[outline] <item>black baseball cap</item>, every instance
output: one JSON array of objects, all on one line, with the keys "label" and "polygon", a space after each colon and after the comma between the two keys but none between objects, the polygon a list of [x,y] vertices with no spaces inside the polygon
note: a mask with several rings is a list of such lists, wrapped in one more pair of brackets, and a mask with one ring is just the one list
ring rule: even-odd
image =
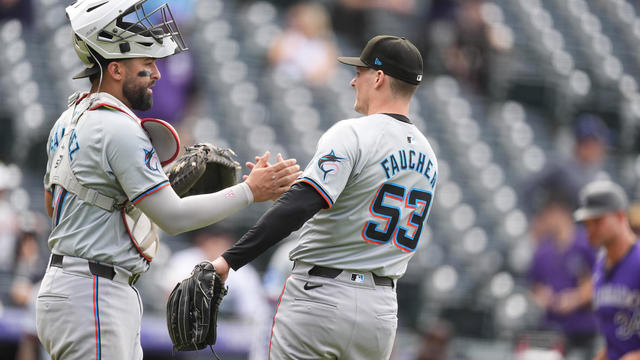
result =
[{"label": "black baseball cap", "polygon": [[580,207],[574,213],[574,218],[577,222],[600,217],[611,212],[626,211],[628,206],[628,200],[625,191],[618,185],[610,181],[601,180],[588,183],[580,192],[579,201]]},{"label": "black baseball cap", "polygon": [[385,74],[414,85],[418,85],[421,83],[423,74],[423,60],[419,51],[410,41],[403,37],[384,35],[378,35],[371,39],[367,44],[359,57],[338,57],[338,61],[344,64],[370,68],[377,70],[382,70]]}]

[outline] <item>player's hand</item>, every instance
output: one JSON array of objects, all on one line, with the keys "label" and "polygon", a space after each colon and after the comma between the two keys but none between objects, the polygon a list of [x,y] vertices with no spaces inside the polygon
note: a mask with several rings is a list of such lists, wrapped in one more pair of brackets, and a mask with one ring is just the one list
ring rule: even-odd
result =
[{"label": "player's hand", "polygon": [[226,261],[222,256],[219,256],[219,257],[212,261],[211,262],[215,269],[217,274],[220,276],[223,282],[226,282],[230,268],[229,264]]},{"label": "player's hand", "polygon": [[625,355],[620,358],[620,360],[640,360],[640,350],[638,350],[636,351],[631,352],[624,354]]},{"label": "player's hand", "polygon": [[255,202],[260,202],[268,200],[275,200],[283,193],[290,188],[293,183],[301,174],[300,168],[295,159],[290,159],[284,160],[280,154],[278,154],[276,163],[271,166],[268,162],[270,153],[266,152],[263,156],[258,159],[256,163],[251,165],[251,171],[245,180],[251,189]]},{"label": "player's hand", "polygon": [[557,295],[553,304],[552,309],[555,313],[562,314],[567,314],[572,312],[580,305],[578,293],[574,290],[566,290],[561,292]]},{"label": "player's hand", "polygon": [[[261,157],[262,156],[255,156],[255,163],[251,162],[246,162],[245,165],[251,172],[256,165],[256,163],[260,162],[261,159],[266,156],[267,158],[265,162],[263,164],[265,165],[262,167],[266,167],[271,165],[268,163],[268,158],[270,154],[268,151]],[[243,182],[244,180],[245,182],[248,177],[248,175],[243,175]],[[282,159],[282,158],[281,154],[278,154],[278,159]]]},{"label": "player's hand", "polygon": [[549,287],[541,284],[537,284],[533,289],[534,299],[537,305],[543,309],[547,309],[551,306],[554,296],[553,290]]}]

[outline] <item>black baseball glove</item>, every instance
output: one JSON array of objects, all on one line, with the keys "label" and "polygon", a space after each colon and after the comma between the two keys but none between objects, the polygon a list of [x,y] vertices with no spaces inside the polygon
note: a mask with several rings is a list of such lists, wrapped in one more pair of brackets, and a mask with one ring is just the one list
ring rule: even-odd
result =
[{"label": "black baseball glove", "polygon": [[199,143],[185,149],[185,153],[178,159],[167,167],[165,171],[174,190],[181,197],[215,192],[236,184],[238,181],[238,170],[241,168],[239,163],[233,159],[237,155],[230,149],[224,149],[209,143]]},{"label": "black baseball glove", "polygon": [[217,317],[220,304],[228,290],[210,262],[205,261],[196,265],[189,278],[185,279],[178,283],[169,296],[167,307],[167,320],[168,330],[174,347],[180,351],[199,350],[215,344],[217,335]]}]

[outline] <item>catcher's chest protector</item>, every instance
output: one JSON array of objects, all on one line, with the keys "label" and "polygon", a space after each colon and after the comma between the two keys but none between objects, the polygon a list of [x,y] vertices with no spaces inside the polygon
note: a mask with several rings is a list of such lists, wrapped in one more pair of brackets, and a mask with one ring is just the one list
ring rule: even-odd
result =
[{"label": "catcher's chest protector", "polygon": [[64,126],[62,138],[59,145],[53,154],[48,187],[59,185],[88,204],[99,207],[107,211],[120,211],[126,229],[134,246],[147,261],[151,261],[156,254],[158,249],[159,238],[157,232],[157,226],[144,213],[124,199],[116,199],[102,194],[79,183],[71,168],[69,155],[70,149],[69,144],[71,138],[75,136],[77,124],[84,119],[89,111],[104,107],[108,107],[122,112],[140,124],[140,120],[122,104],[116,99],[104,93],[91,94],[91,95],[76,93],[69,98],[69,108],[62,115],[61,122]]}]

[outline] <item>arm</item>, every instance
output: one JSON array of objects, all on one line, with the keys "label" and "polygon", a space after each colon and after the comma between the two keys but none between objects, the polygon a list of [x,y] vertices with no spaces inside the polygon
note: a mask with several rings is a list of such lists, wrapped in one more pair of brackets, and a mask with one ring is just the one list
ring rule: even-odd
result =
[{"label": "arm", "polygon": [[548,309],[552,301],[554,294],[552,288],[548,286],[541,283],[535,283],[531,289],[533,294],[534,300],[539,307],[546,310]]},{"label": "arm", "polygon": [[225,280],[230,268],[237,269],[256,258],[266,250],[299,228],[309,219],[324,207],[326,203],[322,197],[309,185],[302,183],[297,183],[278,200],[238,242],[234,246],[212,262],[217,272]]},{"label": "arm", "polygon": [[171,235],[173,235],[203,227],[215,223],[245,207],[254,201],[251,191],[246,183],[242,183],[215,193],[198,195],[182,198],[177,195],[170,186],[165,187],[140,201],[136,206],[142,210],[146,215],[164,231]]},{"label": "arm", "polygon": [[53,195],[49,190],[45,189],[44,196],[45,209],[48,216],[51,217],[53,216],[53,209],[52,204],[53,198],[52,200]]},{"label": "arm", "polygon": [[593,360],[608,360],[608,358],[606,354],[606,344],[596,355]]},{"label": "arm", "polygon": [[585,275],[580,280],[580,282],[577,288],[568,289],[557,295],[557,301],[553,304],[553,308],[556,312],[564,314],[570,313],[581,307],[589,304],[592,300],[593,286],[590,275]]},{"label": "arm", "polygon": [[630,352],[621,357],[620,360],[640,360],[640,350],[635,350],[637,351]]},{"label": "arm", "polygon": [[206,226],[216,222],[234,213],[255,201],[259,202],[268,200],[278,196],[290,187],[291,183],[300,175],[294,159],[282,160],[273,165],[267,165],[268,153],[255,166],[244,183],[238,184],[215,193],[198,195],[180,198],[169,185],[144,198],[136,205],[147,215],[163,230],[172,235]]}]

